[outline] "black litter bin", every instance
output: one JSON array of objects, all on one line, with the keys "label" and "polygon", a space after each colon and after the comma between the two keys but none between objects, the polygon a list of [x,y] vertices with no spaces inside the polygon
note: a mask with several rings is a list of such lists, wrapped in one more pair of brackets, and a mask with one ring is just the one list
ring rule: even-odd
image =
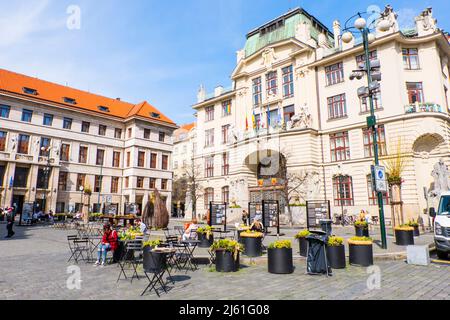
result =
[{"label": "black litter bin", "polygon": [[328,219],[322,219],[324,220],[320,220],[321,229],[325,232],[326,232],[328,236],[331,236],[332,234],[332,220]]},{"label": "black litter bin", "polygon": [[308,254],[307,259],[307,273],[311,275],[316,275],[327,274],[328,276],[332,275],[332,270],[328,263],[326,249],[326,245],[328,241],[328,236],[326,232],[320,231],[311,231],[311,235],[307,236],[306,238],[309,244]]}]

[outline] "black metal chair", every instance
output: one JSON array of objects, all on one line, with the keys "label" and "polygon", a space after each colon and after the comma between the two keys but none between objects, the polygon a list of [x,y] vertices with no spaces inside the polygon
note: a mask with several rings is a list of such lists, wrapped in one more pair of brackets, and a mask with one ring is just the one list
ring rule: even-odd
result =
[{"label": "black metal chair", "polygon": [[138,266],[142,263],[142,254],[143,250],[142,245],[142,241],[137,240],[135,241],[128,241],[125,245],[125,247],[120,258],[118,262],[120,269],[121,269],[117,281],[118,283],[122,278],[122,273],[126,281],[128,278],[126,271],[132,271],[133,273],[131,279],[132,283],[134,278],[140,279],[137,270]]},{"label": "black metal chair", "polygon": [[[150,265],[144,264],[144,272],[149,282],[148,286],[144,290],[141,295],[142,296],[148,291],[154,290],[158,297],[161,297],[156,286],[159,283],[164,292],[167,293],[166,284],[163,278],[164,275],[167,270],[167,254],[160,252],[151,252],[150,256],[153,263],[150,263]],[[150,276],[152,273],[153,277],[151,279]]]},{"label": "black metal chair", "polygon": [[184,236],[183,235],[185,231],[183,226],[174,226],[174,229],[180,236]]},{"label": "black metal chair", "polygon": [[74,260],[75,254],[75,246],[74,241],[78,239],[79,239],[77,235],[70,235],[66,237],[68,238],[67,239],[70,252],[70,257],[67,262],[70,262],[73,258]]},{"label": "black metal chair", "polygon": [[73,257],[76,263],[78,263],[80,259],[82,261],[87,262],[91,261],[91,253],[90,249],[89,240],[84,238],[82,239],[79,238],[74,240],[73,239],[74,253]]}]

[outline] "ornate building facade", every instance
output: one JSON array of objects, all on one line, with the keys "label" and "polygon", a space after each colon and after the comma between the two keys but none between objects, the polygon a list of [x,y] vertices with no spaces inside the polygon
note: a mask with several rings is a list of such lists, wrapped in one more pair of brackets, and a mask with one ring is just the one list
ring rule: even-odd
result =
[{"label": "ornate building facade", "polygon": [[[357,89],[367,84],[366,79],[350,81],[349,76],[365,60],[362,43],[357,42],[343,43],[340,22],[334,21],[332,31],[303,9],[296,9],[248,33],[245,48],[237,52],[237,65],[231,76],[232,89],[216,88],[213,95],[207,95],[203,85],[199,90],[197,103],[193,107],[197,113],[197,139],[196,162],[203,167],[202,185],[205,194],[198,205],[201,216],[206,210],[210,201],[225,202],[247,208],[248,202],[269,199],[283,200],[281,194],[284,183],[280,168],[286,167],[288,174],[303,176],[306,181],[290,201],[329,200],[333,214],[356,214],[363,208],[376,216],[378,212],[376,195],[372,188],[370,167],[373,163],[373,142],[366,120],[370,110],[368,100],[358,98]],[[449,71],[450,46],[447,37],[437,26],[430,9],[425,10],[416,20],[416,28],[411,30],[399,30],[396,13],[388,5],[383,15],[391,27],[387,32],[376,31],[374,40],[370,45],[370,58],[380,60],[382,77],[381,87],[374,100],[379,127],[381,162],[385,164],[400,154],[404,167],[402,174],[401,199],[405,217],[417,219],[427,206],[422,188],[432,189],[432,169],[441,157],[449,165],[450,144]],[[387,219],[391,217],[391,193],[386,193],[384,199]]]},{"label": "ornate building facade", "polygon": [[[116,99],[108,98],[0,69],[0,206],[4,207],[16,204],[20,211],[24,203],[34,203],[36,209],[61,213],[86,211],[89,203],[91,212],[123,213],[130,208],[129,203],[142,211],[156,187],[167,200],[167,207],[170,208],[172,176],[171,160],[173,132],[177,127],[170,119],[148,103],[132,104]],[[91,201],[86,201],[80,187],[92,189]]]}]

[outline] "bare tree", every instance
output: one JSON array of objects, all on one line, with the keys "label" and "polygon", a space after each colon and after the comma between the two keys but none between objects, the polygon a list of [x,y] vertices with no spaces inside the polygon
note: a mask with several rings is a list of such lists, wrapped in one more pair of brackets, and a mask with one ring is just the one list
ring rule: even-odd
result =
[{"label": "bare tree", "polygon": [[284,154],[284,156],[280,156],[280,174],[282,181],[283,189],[281,190],[281,194],[287,206],[288,210],[288,221],[291,227],[293,224],[293,218],[290,204],[293,202],[291,201],[297,198],[297,197],[303,201],[306,201],[307,186],[309,179],[309,173],[305,171],[289,172],[287,164],[288,162],[288,155]]},{"label": "bare tree", "polygon": [[197,202],[203,194],[203,189],[199,181],[201,177],[201,166],[195,163],[195,159],[191,159],[191,162],[187,165],[183,167],[183,178],[185,182],[184,187],[186,188],[180,187],[181,190],[185,190],[184,192],[185,196],[189,196],[190,200],[192,203],[192,211],[193,217],[197,217]]}]

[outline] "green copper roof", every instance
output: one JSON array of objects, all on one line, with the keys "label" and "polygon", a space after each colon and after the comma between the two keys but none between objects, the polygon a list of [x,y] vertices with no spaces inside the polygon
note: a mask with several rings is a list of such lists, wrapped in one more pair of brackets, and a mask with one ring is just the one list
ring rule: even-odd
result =
[{"label": "green copper roof", "polygon": [[[274,43],[291,38],[295,37],[296,28],[299,23],[309,22],[311,26],[311,37],[316,40],[320,32],[317,25],[321,23],[302,9],[295,10],[294,14],[286,18],[283,26],[279,27],[273,31],[265,34],[253,31],[248,38],[245,47],[245,53],[247,57],[267,46]],[[332,43],[332,36],[329,34],[330,43]]]}]

